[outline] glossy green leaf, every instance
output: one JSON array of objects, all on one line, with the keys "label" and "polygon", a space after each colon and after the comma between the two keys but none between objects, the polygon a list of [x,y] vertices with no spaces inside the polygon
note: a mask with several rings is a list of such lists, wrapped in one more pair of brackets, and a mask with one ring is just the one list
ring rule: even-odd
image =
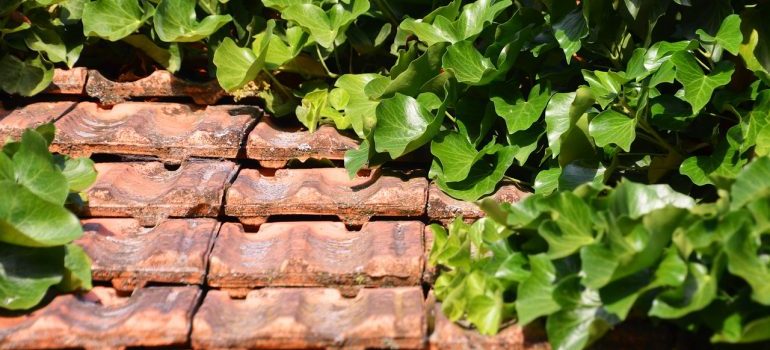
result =
[{"label": "glossy green leaf", "polygon": [[714,43],[718,44],[726,50],[734,55],[738,55],[739,48],[743,40],[743,36],[740,29],[741,23],[741,19],[739,15],[733,14],[725,18],[714,36],[710,35],[700,28],[696,33],[699,37],[701,41],[708,43]]},{"label": "glossy green leaf", "polygon": [[527,130],[540,118],[548,103],[551,96],[549,89],[537,85],[530,90],[528,99],[526,100],[521,96],[517,96],[514,102],[498,96],[492,97],[492,101],[494,104],[496,113],[505,120],[508,132],[512,134],[518,131]]},{"label": "glossy green leaf", "polygon": [[148,2],[144,2],[142,7],[139,0],[96,0],[98,1],[89,2],[84,5],[82,14],[83,32],[85,36],[96,36],[111,41],[117,41],[128,36],[138,30],[148,19],[154,15],[155,10]]},{"label": "glossy green leaf", "polygon": [[676,68],[676,80],[680,82],[684,87],[684,99],[690,103],[696,113],[705,107],[710,100],[715,89],[729,83],[734,70],[731,64],[727,63],[717,65],[714,70],[708,75],[704,74],[693,55],[687,52],[680,52],[673,55],[671,59]]},{"label": "glossy green leaf", "polygon": [[153,19],[154,29],[160,39],[166,42],[193,42],[202,40],[215,32],[224,25],[232,21],[231,15],[209,15],[198,21],[195,9],[196,5],[196,0],[160,0]]},{"label": "glossy green leaf", "polygon": [[627,152],[631,150],[631,145],[636,137],[636,119],[610,109],[600,113],[590,121],[589,128],[589,133],[594,139],[597,146],[604,146],[612,144],[616,145]]},{"label": "glossy green leaf", "polygon": [[53,77],[53,69],[43,62],[40,57],[36,57],[23,61],[12,55],[7,54],[0,59],[0,88],[6,92],[12,94],[17,94],[23,96],[32,96],[42,91],[50,85]]},{"label": "glossy green leaf", "polygon": [[27,248],[0,243],[0,308],[13,310],[28,309],[40,303],[50,287],[61,282],[63,278],[62,265],[64,258],[64,247],[42,248]]},{"label": "glossy green leaf", "polygon": [[374,131],[375,148],[377,152],[389,153],[393,159],[410,152],[427,143],[436,135],[444,117],[443,111],[435,116],[423,106],[414,98],[397,93],[394,97],[384,100],[376,107],[377,127]]}]

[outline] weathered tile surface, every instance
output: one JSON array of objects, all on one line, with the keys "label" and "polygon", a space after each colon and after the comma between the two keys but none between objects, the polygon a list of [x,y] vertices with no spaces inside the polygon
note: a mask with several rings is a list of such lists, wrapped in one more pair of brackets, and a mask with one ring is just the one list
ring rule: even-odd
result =
[{"label": "weathered tile surface", "polygon": [[95,281],[110,281],[117,290],[128,291],[142,287],[149,282],[177,284],[203,284],[209,252],[219,225],[215,219],[169,219],[152,228],[144,228],[134,219],[89,219],[82,221],[84,234],[77,242],[81,245],[92,260],[92,276]]},{"label": "weathered tile surface", "polygon": [[[428,198],[427,211],[428,217],[432,220],[448,223],[458,216],[462,216],[467,222],[485,216],[475,203],[457,200],[442,192],[433,182],[430,187]],[[512,184],[501,186],[496,192],[488,197],[503,202],[517,202],[529,194]]]},{"label": "weathered tile surface", "polygon": [[426,322],[422,291],[420,287],[364,289],[354,298],[343,298],[335,289],[307,288],[277,289],[270,288],[252,291],[244,300],[231,299],[225,292],[210,290],[194,319],[192,339],[193,347],[198,349],[219,348],[284,349],[336,347],[365,348],[391,348],[412,349],[423,348],[426,331]]},{"label": "weathered tile surface", "polygon": [[358,144],[354,139],[337,131],[334,127],[327,125],[320,126],[314,133],[298,128],[280,128],[271,118],[264,118],[250,133],[246,147],[246,153],[248,158],[259,160],[261,166],[272,168],[279,168],[284,166],[288,160],[296,159],[303,161],[311,158],[318,159],[340,160],[344,159],[344,154],[347,150],[357,148]]},{"label": "weathered tile surface", "polygon": [[196,161],[183,163],[177,170],[166,170],[163,164],[158,162],[108,163],[99,163],[95,165],[99,175],[94,185],[86,191],[89,200],[83,214],[89,217],[134,217],[144,226],[155,226],[167,217],[215,217],[219,214],[225,186],[234,173],[237,167],[234,163],[223,161]]},{"label": "weathered tile surface", "polygon": [[134,97],[191,97],[195,103],[204,105],[213,104],[226,95],[216,80],[203,83],[197,83],[183,80],[164,70],[155,71],[150,76],[131,82],[115,82],[106,78],[97,71],[90,69],[86,86],[86,91],[89,96],[99,99],[103,105],[112,105],[120,103]]},{"label": "weathered tile surface", "polygon": [[267,176],[258,170],[250,169],[243,169],[228,191],[225,209],[227,215],[238,217],[246,225],[256,225],[273,215],[336,215],[348,224],[361,225],[373,216],[409,217],[419,216],[424,213],[428,184],[427,179],[419,175],[407,175],[403,173],[392,171],[375,172],[366,178],[360,176],[350,180],[345,170],[341,168],[325,168],[321,169],[279,169],[271,176]]},{"label": "weathered tile surface", "polygon": [[208,282],[210,286],[225,288],[250,288],[270,286],[308,287],[355,286],[362,287],[407,286],[420,284],[423,264],[423,250],[422,233],[424,226],[420,221],[379,221],[364,224],[360,231],[348,231],[341,222],[292,222],[268,223],[261,226],[258,232],[245,233],[241,225],[229,223],[223,225],[211,255]]},{"label": "weathered tile surface", "polygon": [[551,348],[547,342],[544,330],[534,327],[523,328],[515,325],[509,326],[503,329],[496,336],[485,336],[472,329],[464,328],[450,321],[441,311],[440,304],[436,304],[433,310],[434,324],[434,329],[429,339],[430,349],[435,350],[463,350],[467,349],[506,350],[514,349],[519,350],[547,350]]},{"label": "weathered tile surface", "polygon": [[44,92],[45,93],[57,94],[76,95],[84,94],[88,73],[87,69],[82,67],[75,68],[66,70],[62,69],[55,69],[51,84],[49,86]]},{"label": "weathered tile surface", "polygon": [[247,131],[261,114],[260,108],[245,106],[214,106],[200,107],[174,103],[132,102],[118,104],[109,109],[101,108],[94,102],[82,102],[57,122],[57,135],[53,146],[54,150],[75,156],[88,156],[93,153],[143,155],[155,156],[164,161],[181,162],[189,157],[236,158]]},{"label": "weathered tile surface", "polygon": [[155,287],[139,289],[130,297],[117,297],[111,288],[97,287],[85,296],[61,295],[55,298],[50,304],[27,315],[6,317],[0,317],[0,348],[7,349],[72,348],[119,348],[129,346],[161,346],[182,345],[186,343],[191,325],[192,313],[201,293],[199,287]]},{"label": "weathered tile surface", "polygon": [[58,118],[72,107],[76,103],[67,101],[61,102],[44,102],[34,103],[18,108],[8,110],[4,109],[0,106],[0,144],[4,143],[8,138],[18,139],[26,128],[33,128],[45,123],[51,122]]}]

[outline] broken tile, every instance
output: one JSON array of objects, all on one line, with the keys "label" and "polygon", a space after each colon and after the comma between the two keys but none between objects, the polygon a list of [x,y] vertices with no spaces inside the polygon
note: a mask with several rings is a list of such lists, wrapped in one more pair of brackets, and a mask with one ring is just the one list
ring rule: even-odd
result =
[{"label": "broken tile", "polygon": [[206,105],[214,104],[227,94],[221,88],[216,80],[203,83],[191,82],[178,78],[168,71],[159,70],[144,78],[129,82],[115,82],[106,78],[97,71],[89,70],[86,91],[90,97],[98,98],[103,105],[114,105],[135,97],[191,97],[196,104]]},{"label": "broken tile", "polygon": [[83,213],[87,217],[134,217],[143,226],[156,226],[164,219],[170,217],[215,217],[219,214],[225,187],[234,174],[237,168],[235,163],[224,161],[193,161],[184,163],[176,170],[167,170],[161,162],[96,163],[98,175],[95,184],[86,191],[88,202]]},{"label": "broken tile", "polygon": [[[442,192],[435,184],[431,183],[428,197],[427,210],[427,214],[430,220],[441,222],[447,224],[453,220],[458,216],[462,216],[465,221],[472,221],[484,216],[484,214],[476,204],[472,202],[468,202],[455,199]],[[498,201],[511,203],[520,201],[529,194],[512,184],[502,186],[493,194],[487,197]]]},{"label": "broken tile", "polygon": [[321,125],[316,131],[312,132],[298,128],[283,128],[278,126],[275,121],[269,118],[264,118],[256,126],[249,135],[246,147],[247,158],[259,160],[261,166],[271,168],[282,168],[289,160],[296,159],[303,161],[311,158],[316,159],[343,160],[345,151],[351,149],[356,149],[358,145],[357,141],[350,136],[342,134],[331,125]]},{"label": "broken tile", "polygon": [[335,215],[350,225],[361,225],[374,216],[405,217],[421,216],[424,212],[428,185],[427,179],[423,176],[388,170],[372,172],[369,176],[358,176],[351,180],[348,176],[346,170],[341,168],[322,168],[320,169],[279,169],[270,177],[267,172],[251,169],[243,169],[228,191],[225,209],[227,215],[238,217],[245,225],[254,226],[264,221],[267,217],[277,215]]},{"label": "broken tile", "polygon": [[65,113],[75,105],[75,102],[63,101],[61,102],[43,102],[35,103],[9,110],[4,109],[0,106],[0,145],[10,139],[18,140],[26,128],[33,128],[46,123],[52,122]]},{"label": "broken tile", "polygon": [[111,281],[114,287],[121,291],[129,291],[145,286],[148,282],[176,284],[202,284],[205,276],[209,252],[219,225],[215,219],[169,219],[152,228],[144,228],[134,219],[89,219],[82,221],[84,235],[75,242],[82,246],[92,261],[92,276],[95,281]]},{"label": "broken tile", "polygon": [[87,69],[82,67],[76,67],[78,68],[66,69],[55,69],[51,84],[47,88],[44,93],[56,94],[77,95],[83,94],[85,89],[88,73]]},{"label": "broken tile", "polygon": [[83,297],[70,294],[58,296],[49,304],[26,315],[0,317],[0,348],[6,349],[77,348],[116,348],[146,346],[181,346],[187,343],[193,311],[202,293],[198,287],[152,287],[139,289],[129,297],[119,297],[112,288],[96,287]]},{"label": "broken tile", "polygon": [[420,221],[379,221],[364,224],[360,231],[348,231],[341,222],[284,222],[263,224],[258,232],[246,233],[240,224],[227,223],[223,225],[211,255],[208,282],[210,286],[222,288],[250,288],[271,286],[306,287],[354,286],[363,287],[413,286],[420,284],[423,265],[423,252],[422,233],[424,226]]},{"label": "broken tile", "polygon": [[236,158],[247,131],[263,112],[257,107],[230,105],[198,107],[184,104],[172,103],[132,102],[119,104],[109,109],[101,108],[94,102],[81,102],[73,110],[57,121],[57,136],[51,149],[74,156],[89,156],[94,153],[112,154],[145,155],[154,156],[165,162],[179,163],[190,157],[227,158]]},{"label": "broken tile", "polygon": [[192,344],[195,349],[224,348],[278,349],[321,348],[327,347],[344,348],[380,348],[423,349],[427,328],[421,287],[392,288],[362,289],[355,298],[343,298],[336,289],[308,288],[278,289],[270,288],[252,291],[242,300],[231,299],[225,292],[212,290],[207,295],[193,322]]}]

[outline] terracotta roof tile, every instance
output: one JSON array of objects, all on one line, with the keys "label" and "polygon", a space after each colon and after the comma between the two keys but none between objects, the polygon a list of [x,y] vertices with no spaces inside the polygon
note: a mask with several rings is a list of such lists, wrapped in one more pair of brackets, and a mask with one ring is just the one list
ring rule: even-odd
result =
[{"label": "terracotta roof tile", "polygon": [[88,72],[86,68],[80,67],[66,70],[64,69],[55,69],[51,84],[49,86],[43,93],[74,95],[80,95],[84,93],[87,80]]},{"label": "terracotta roof tile", "polygon": [[144,226],[155,226],[167,217],[215,217],[219,214],[225,187],[237,169],[237,164],[225,161],[198,161],[183,163],[179,169],[173,171],[165,169],[163,164],[156,162],[102,163],[95,164],[98,175],[96,182],[87,192],[88,202],[83,214],[90,217],[134,217]]},{"label": "terracotta roof tile", "polygon": [[343,160],[345,151],[358,148],[358,141],[337,131],[333,126],[321,125],[315,132],[311,132],[297,128],[279,128],[272,119],[265,118],[249,133],[246,149],[247,157],[260,161],[260,165],[269,168],[280,168],[285,166],[286,162],[293,159],[304,161],[310,158],[318,159]]},{"label": "terracotta roof tile", "polygon": [[275,289],[269,288],[250,292],[245,300],[234,300],[222,291],[209,291],[193,322],[192,344],[194,348],[233,348],[268,349],[342,347],[355,348],[389,348],[414,349],[423,348],[426,334],[426,321],[422,291],[420,287],[364,289],[354,298],[343,298],[337,290],[316,288]]},{"label": "terracotta roof tile", "polygon": [[220,223],[212,219],[169,219],[152,228],[142,228],[135,219],[91,219],[82,221],[84,234],[76,243],[80,244],[92,260],[92,271],[93,279],[99,281],[112,281],[114,287],[120,290],[129,291],[143,286],[149,282],[185,284],[203,284],[209,252]]},{"label": "terracotta roof tile", "polygon": [[49,304],[27,315],[0,318],[0,347],[4,349],[55,348],[118,348],[130,346],[160,346],[183,345],[187,342],[191,324],[192,315],[201,293],[199,287],[154,287],[139,289],[130,297],[118,297],[113,289],[102,287],[96,287],[83,298],[71,294],[58,296]]},{"label": "terracotta roof tile", "polygon": [[226,95],[215,79],[205,83],[199,83],[183,80],[164,70],[155,71],[150,76],[131,82],[115,82],[106,78],[97,71],[89,69],[85,92],[90,96],[99,99],[103,105],[112,105],[120,103],[134,97],[191,97],[195,103],[204,105],[213,104]]},{"label": "terracotta roof tile", "polygon": [[380,176],[376,174],[368,177],[360,177],[350,180],[345,170],[340,168],[324,168],[322,169],[278,169],[273,176],[267,176],[258,170],[250,169],[243,169],[228,191],[225,209],[227,215],[238,217],[244,224],[257,225],[269,216],[278,215],[336,215],[348,224],[361,225],[373,216],[413,217],[424,214],[428,183],[424,177],[392,171],[384,171]]},{"label": "terracotta roof tile", "polygon": [[261,226],[257,233],[245,233],[241,225],[229,223],[223,225],[211,255],[208,282],[210,286],[225,288],[250,288],[270,286],[313,287],[351,286],[370,287],[420,285],[423,263],[422,233],[424,225],[420,222],[377,221],[364,224],[360,231],[348,231],[341,222],[294,222],[268,223]]},{"label": "terracotta roof tile", "polygon": [[0,107],[0,145],[10,138],[14,139],[18,139],[26,128],[33,128],[45,123],[54,121],[74,106],[76,102],[62,101],[60,102],[44,102],[34,103],[18,108],[11,110],[7,110]]},{"label": "terracotta roof tile", "polygon": [[[427,211],[428,217],[432,220],[441,222],[445,224],[452,221],[456,216],[461,216],[467,221],[471,221],[484,216],[484,214],[475,203],[457,200],[442,192],[435,184],[431,183],[428,198]],[[502,186],[493,194],[488,197],[503,202],[517,202],[526,196],[526,192],[511,184]]]},{"label": "terracotta roof tile", "polygon": [[100,108],[95,102],[82,102],[57,122],[57,136],[51,149],[75,156],[89,156],[94,153],[100,153],[157,156],[161,161],[180,162],[190,157],[236,158],[247,131],[263,112],[258,107],[244,106],[208,106],[204,108],[175,103],[132,102],[119,104],[109,109]]}]

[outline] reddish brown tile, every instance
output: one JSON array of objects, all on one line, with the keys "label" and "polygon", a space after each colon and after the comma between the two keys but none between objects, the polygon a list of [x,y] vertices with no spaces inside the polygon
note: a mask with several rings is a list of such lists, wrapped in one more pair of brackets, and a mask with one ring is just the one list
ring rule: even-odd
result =
[{"label": "reddish brown tile", "polygon": [[172,219],[164,221],[154,228],[143,228],[135,219],[90,219],[82,221],[85,234],[76,242],[81,245],[92,260],[92,271],[93,279],[99,281],[111,281],[115,288],[122,291],[130,291],[144,286],[149,282],[179,284],[203,284],[209,252],[219,225],[215,219]]},{"label": "reddish brown tile", "polygon": [[426,332],[426,322],[422,291],[420,287],[364,289],[354,298],[343,298],[337,290],[314,288],[276,289],[268,288],[250,292],[245,300],[234,300],[222,291],[210,291],[193,321],[192,345],[198,349],[221,348],[277,349],[322,348],[326,347],[343,348],[382,348],[423,349]]},{"label": "reddish brown tile", "polygon": [[210,106],[198,108],[194,106],[173,103],[132,102],[115,105],[112,109],[104,109],[91,102],[82,102],[57,122],[57,136],[52,149],[74,156],[89,156],[94,153],[141,155],[151,155],[168,162],[181,162],[189,157],[236,158],[247,131],[261,114],[261,110],[255,107],[243,106]]},{"label": "reddish brown tile", "polygon": [[259,160],[262,167],[281,168],[290,160],[295,159],[302,161],[312,158],[317,159],[343,160],[345,151],[359,147],[357,141],[350,137],[339,133],[334,127],[327,125],[320,126],[315,132],[311,132],[297,128],[282,128],[277,126],[274,121],[268,118],[264,118],[249,135],[246,150],[248,158]]},{"label": "reddish brown tile", "polygon": [[437,276],[437,267],[430,264],[429,260],[430,254],[434,241],[434,236],[433,231],[430,226],[426,226],[424,230],[424,261],[423,278],[423,282],[433,285]]},{"label": "reddish brown tile", "polygon": [[0,349],[63,348],[115,348],[143,346],[162,346],[183,345],[187,342],[193,311],[200,296],[200,289],[196,287],[155,287],[138,289],[131,297],[118,297],[112,288],[97,287],[85,296],[60,295],[47,305],[27,315],[0,318]]},{"label": "reddish brown tile", "polygon": [[[441,222],[445,224],[450,223],[456,216],[461,216],[467,221],[472,221],[484,216],[484,214],[475,203],[457,200],[442,192],[433,182],[430,186],[428,198],[427,211],[428,217],[432,220]],[[502,186],[493,194],[488,197],[498,201],[511,202],[517,202],[529,194],[512,184]]]},{"label": "reddish brown tile", "polygon": [[496,336],[485,336],[472,329],[462,327],[447,319],[440,309],[440,304],[436,304],[433,309],[434,329],[429,340],[429,348],[433,350],[461,350],[470,349],[503,350],[515,349],[520,350],[534,350],[538,349],[547,350],[551,349],[543,330],[536,327],[523,328],[516,325],[511,325],[502,329]]},{"label": "reddish brown tile", "polygon": [[66,70],[62,69],[55,69],[51,84],[43,93],[57,94],[78,95],[84,94],[88,73],[86,68],[80,67]]},{"label": "reddish brown tile", "polygon": [[98,175],[96,182],[87,192],[88,202],[83,214],[88,217],[132,217],[137,219],[142,226],[155,226],[167,217],[215,217],[219,214],[225,186],[234,174],[237,167],[234,163],[213,161],[184,162],[178,170],[166,170],[163,164],[158,162],[116,163],[96,163]]},{"label": "reddish brown tile", "polygon": [[161,70],[153,72],[150,76],[131,82],[114,82],[101,75],[98,71],[89,70],[86,91],[89,96],[97,98],[105,105],[112,105],[120,103],[134,97],[191,97],[195,103],[204,105],[213,104],[226,95],[216,80],[203,83],[196,83],[183,80],[176,77],[168,71]]},{"label": "reddish brown tile", "polygon": [[361,225],[373,216],[410,217],[419,216],[424,213],[428,183],[424,177],[392,171],[375,172],[367,177],[360,176],[350,180],[345,170],[341,168],[325,168],[321,169],[279,169],[271,177],[257,170],[249,169],[243,170],[228,191],[225,209],[227,215],[238,217],[244,224],[251,225],[257,223],[272,215],[336,215],[348,224]]},{"label": "reddish brown tile", "polygon": [[25,106],[10,110],[5,110],[0,105],[0,145],[10,139],[18,139],[26,128],[33,128],[45,123],[52,122],[68,111],[76,103],[65,101],[63,102],[47,102],[33,103]]},{"label": "reddish brown tile", "polygon": [[423,252],[422,233],[424,225],[420,222],[379,221],[366,223],[359,231],[348,231],[341,222],[294,222],[268,223],[261,226],[257,233],[245,233],[241,225],[229,223],[223,225],[211,255],[208,282],[210,286],[224,288],[250,288],[270,286],[313,287],[346,286],[369,287],[420,285],[423,264]]}]

